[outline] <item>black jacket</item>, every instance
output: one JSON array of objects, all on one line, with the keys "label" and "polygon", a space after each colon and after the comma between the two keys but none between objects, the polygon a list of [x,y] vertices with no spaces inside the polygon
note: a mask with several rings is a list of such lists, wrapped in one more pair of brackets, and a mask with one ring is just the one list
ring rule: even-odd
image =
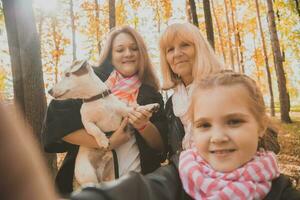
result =
[{"label": "black jacket", "polygon": [[[52,100],[49,105],[46,114],[42,132],[42,139],[44,150],[50,153],[55,153],[68,152],[56,177],[56,185],[61,194],[66,195],[71,192],[72,192],[73,188],[72,184],[73,180],[75,161],[76,156],[78,152],[78,146],[66,142],[62,140],[63,137],[76,130],[83,128],[83,125],[81,121],[80,110],[82,104],[82,100],[68,100],[62,101]],[[137,101],[138,105],[143,105],[153,103],[160,103],[160,109],[158,112],[154,113],[150,120],[156,127],[160,133],[166,148],[167,140],[167,125],[166,118],[163,106],[163,102],[161,94],[148,85],[142,84],[139,90]],[[157,152],[146,144],[146,142],[137,131],[135,135],[140,154],[142,174],[145,174],[153,171],[160,166],[160,162],[165,159],[165,153]],[[111,72],[111,70],[106,68],[95,68],[96,74],[104,81],[106,80]]]},{"label": "black jacket", "polygon": [[170,97],[167,101],[166,103],[165,110],[167,118],[168,126],[168,147],[169,159],[173,155],[181,151],[182,149],[182,141],[185,134],[184,128],[180,118],[175,116],[173,109],[172,97]]},{"label": "black jacket", "polygon": [[[75,193],[71,196],[71,200],[142,200],[193,200],[183,189],[178,172],[178,156],[175,156],[172,164],[159,168],[153,173],[144,176],[135,172],[123,177],[115,182],[107,184],[106,183],[95,186],[90,186],[82,189],[82,190]],[[278,178],[272,181],[272,186],[270,191],[264,200],[300,200],[300,191],[293,188],[291,182],[288,177],[281,175]]]}]

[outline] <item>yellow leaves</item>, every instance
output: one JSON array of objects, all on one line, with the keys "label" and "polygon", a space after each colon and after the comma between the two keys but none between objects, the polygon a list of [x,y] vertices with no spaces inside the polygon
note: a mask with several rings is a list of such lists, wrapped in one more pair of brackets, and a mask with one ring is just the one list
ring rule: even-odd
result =
[{"label": "yellow leaves", "polygon": [[256,65],[259,66],[263,66],[265,62],[264,59],[263,52],[262,54],[262,49],[260,48],[256,48],[254,51],[253,59],[254,59]]},{"label": "yellow leaves", "polygon": [[64,49],[59,49],[61,50],[52,50],[51,53],[52,57],[57,59],[62,55],[64,54]]},{"label": "yellow leaves", "polygon": [[125,24],[126,16],[127,13],[126,12],[125,6],[123,2],[123,0],[121,0],[116,6],[116,12],[115,10],[116,18],[116,24],[117,26]]},{"label": "yellow leaves", "polygon": [[135,17],[134,15],[133,20],[134,27],[137,27],[138,22],[139,24],[139,19],[136,15]]},{"label": "yellow leaves", "polygon": [[90,1],[84,1],[81,5],[81,7],[85,10],[90,11],[88,10],[93,11],[95,9],[95,5],[94,4],[89,2]]},{"label": "yellow leaves", "polygon": [[162,0],[160,1],[162,6],[164,9],[164,18],[163,16],[164,20],[165,20],[169,19],[172,15],[172,5],[170,0]]},{"label": "yellow leaves", "polygon": [[161,20],[161,18],[165,21],[169,19],[172,15],[172,1],[168,0],[149,0],[147,1],[153,9],[155,14],[155,20]]},{"label": "yellow leaves", "polygon": [[134,0],[129,0],[129,3],[130,5],[133,9],[134,10],[136,11],[138,8],[139,6],[140,8],[140,1]]},{"label": "yellow leaves", "polygon": [[70,39],[66,38],[63,38],[62,40],[62,44],[65,46],[70,44]]},{"label": "yellow leaves", "polygon": [[3,68],[0,68],[0,95],[2,93],[5,87],[6,72],[5,71]]}]

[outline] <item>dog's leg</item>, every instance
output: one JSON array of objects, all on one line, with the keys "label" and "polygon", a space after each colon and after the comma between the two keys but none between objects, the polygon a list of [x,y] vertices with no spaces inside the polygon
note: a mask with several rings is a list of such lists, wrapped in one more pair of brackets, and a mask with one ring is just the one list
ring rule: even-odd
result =
[{"label": "dog's leg", "polygon": [[109,152],[105,152],[105,155],[102,155],[101,159],[98,160],[98,166],[97,164],[96,170],[97,176],[100,182],[105,181],[109,181],[115,179],[114,170],[114,165],[113,156],[111,151],[107,151]]},{"label": "dog's leg", "polygon": [[161,106],[157,103],[153,103],[151,104],[144,105],[137,107],[140,109],[144,109],[152,113],[154,113],[158,111],[160,107]]},{"label": "dog's leg", "polygon": [[107,148],[108,146],[109,141],[105,134],[96,126],[97,125],[92,122],[84,121],[83,122],[84,126],[88,133],[94,137],[96,141],[99,146],[100,147]]},{"label": "dog's leg", "polygon": [[117,113],[123,117],[127,117],[129,112],[130,112],[134,109],[132,107],[126,106],[121,106],[117,109]]},{"label": "dog's leg", "polygon": [[93,157],[90,156],[94,154],[96,154],[92,152],[97,150],[92,150],[88,148],[81,146],[79,149],[79,151],[76,158],[75,169],[74,174],[77,181],[80,185],[86,184],[89,183],[98,183],[98,180],[95,168],[93,164]]}]

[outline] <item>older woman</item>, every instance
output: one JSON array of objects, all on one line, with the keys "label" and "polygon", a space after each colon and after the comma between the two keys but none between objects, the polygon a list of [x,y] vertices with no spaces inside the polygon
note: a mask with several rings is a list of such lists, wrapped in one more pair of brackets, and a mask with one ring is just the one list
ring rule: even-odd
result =
[{"label": "older woman", "polygon": [[191,145],[190,142],[190,125],[187,119],[186,112],[190,102],[190,86],[193,81],[196,81],[209,74],[214,73],[223,68],[222,64],[218,59],[211,47],[201,34],[198,28],[191,24],[187,23],[181,24],[173,24],[166,29],[160,40],[160,53],[162,73],[164,82],[163,89],[173,89],[174,93],[172,97],[169,98],[166,104],[166,111],[168,119],[169,131],[169,136],[170,138],[169,143],[171,148],[169,154],[172,155],[176,152]]},{"label": "older woman", "polygon": [[[117,97],[129,105],[135,106],[156,103],[160,103],[160,110],[152,115],[151,113],[145,110],[136,109],[129,114],[128,119],[135,129],[134,137],[131,137],[120,128],[113,133],[110,138],[110,149],[116,151],[115,161],[118,165],[117,177],[126,174],[130,171],[140,172],[144,174],[151,172],[160,166],[160,161],[164,159],[163,152],[165,148],[167,127],[162,97],[158,91],[159,85],[151,64],[145,44],[141,36],[133,29],[127,26],[125,26],[114,30],[109,34],[101,55],[100,63],[100,67],[94,68],[96,73],[108,86]],[[72,191],[72,183],[73,179],[75,158],[78,151],[78,145],[94,148],[98,148],[98,145],[92,136],[88,135],[83,127],[79,111],[82,103],[81,100],[71,100],[60,102],[52,100],[48,108],[43,130],[43,143],[46,152],[68,152],[62,166],[59,171],[56,178],[57,187],[62,194],[67,194]]]}]

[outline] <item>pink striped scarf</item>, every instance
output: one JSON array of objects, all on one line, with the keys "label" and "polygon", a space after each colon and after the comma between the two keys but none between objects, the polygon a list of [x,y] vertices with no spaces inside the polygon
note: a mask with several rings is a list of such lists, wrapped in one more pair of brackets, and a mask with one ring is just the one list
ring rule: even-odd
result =
[{"label": "pink striped scarf", "polygon": [[120,73],[115,70],[114,70],[106,81],[106,84],[113,94],[119,98],[121,100],[129,105],[137,104],[136,103],[136,102],[140,86],[141,86],[141,82],[139,79],[138,75],[136,74],[130,77],[123,77]]},{"label": "pink striped scarf", "polygon": [[253,159],[240,168],[228,173],[223,173],[215,171],[209,164],[200,157],[195,148],[181,152],[179,163],[179,173],[185,191],[192,197],[197,200],[207,199],[212,200],[243,200],[262,199],[267,195],[271,188],[271,181],[280,175],[278,170],[276,158],[273,152],[257,152]]}]

